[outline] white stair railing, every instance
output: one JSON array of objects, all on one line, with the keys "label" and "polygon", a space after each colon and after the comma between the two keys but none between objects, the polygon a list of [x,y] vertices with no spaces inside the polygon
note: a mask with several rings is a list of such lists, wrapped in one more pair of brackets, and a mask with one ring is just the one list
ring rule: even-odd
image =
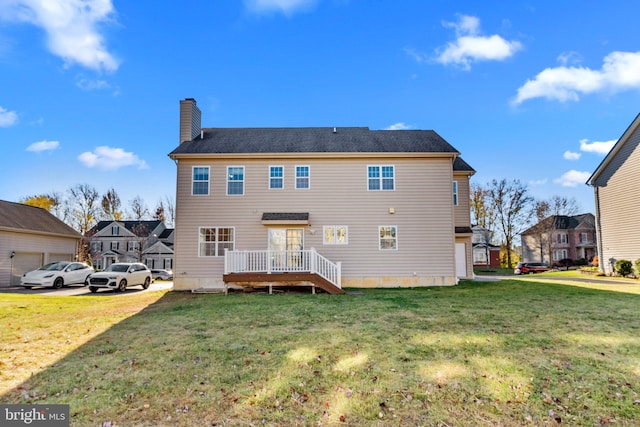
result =
[{"label": "white stair railing", "polygon": [[341,262],[335,263],[318,253],[314,248],[310,250],[288,250],[284,251],[268,250],[225,250],[224,274],[237,273],[265,273],[306,272],[319,275],[341,289]]}]

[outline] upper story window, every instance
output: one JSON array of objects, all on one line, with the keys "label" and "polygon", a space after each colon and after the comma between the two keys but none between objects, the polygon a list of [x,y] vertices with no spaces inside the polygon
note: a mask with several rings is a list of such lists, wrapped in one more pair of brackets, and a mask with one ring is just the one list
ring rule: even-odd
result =
[{"label": "upper story window", "polygon": [[454,206],[458,206],[458,183],[457,181],[453,181],[453,202]]},{"label": "upper story window", "polygon": [[368,191],[391,191],[395,189],[395,167],[392,165],[373,165],[368,167],[367,177],[368,179]]},{"label": "upper story window", "polygon": [[348,244],[348,226],[323,226],[323,245],[344,245]]},{"label": "upper story window", "polygon": [[296,179],[295,181],[296,185],[296,189],[306,189],[310,188],[310,166],[304,165],[297,165],[296,168]]},{"label": "upper story window", "polygon": [[127,244],[127,251],[131,252],[136,251],[138,251],[140,247],[140,242],[138,241],[129,241]]},{"label": "upper story window", "polygon": [[111,229],[111,235],[117,236],[118,234],[119,236],[119,226],[112,226]]},{"label": "upper story window", "polygon": [[397,250],[397,226],[379,226],[379,250]]},{"label": "upper story window", "polygon": [[227,169],[227,195],[244,195],[244,166],[229,166]]},{"label": "upper story window", "polygon": [[209,186],[210,168],[207,166],[194,166],[192,170],[192,195],[209,195]]},{"label": "upper story window", "polygon": [[110,244],[110,249],[113,250],[119,250],[119,242],[117,241],[112,241]]},{"label": "upper story window", "polygon": [[199,231],[199,256],[203,257],[224,256],[224,249],[234,250],[235,240],[235,227],[201,227]]},{"label": "upper story window", "polygon": [[568,235],[565,233],[558,233],[557,236],[557,243],[568,243]]},{"label": "upper story window", "polygon": [[284,166],[270,166],[269,183],[269,189],[280,189],[284,188]]}]

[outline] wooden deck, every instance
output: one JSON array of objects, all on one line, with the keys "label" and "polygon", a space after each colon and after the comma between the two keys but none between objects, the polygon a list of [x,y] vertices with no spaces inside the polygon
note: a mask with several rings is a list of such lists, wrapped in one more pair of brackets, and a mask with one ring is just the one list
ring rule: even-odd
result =
[{"label": "wooden deck", "polygon": [[344,290],[336,286],[318,274],[313,273],[299,272],[263,273],[255,272],[249,273],[230,273],[222,275],[225,283],[232,283],[240,286],[249,287],[265,286],[274,287],[284,287],[289,286],[293,287],[302,286],[299,282],[308,282],[312,283],[313,287],[317,287],[331,294],[345,294]]}]

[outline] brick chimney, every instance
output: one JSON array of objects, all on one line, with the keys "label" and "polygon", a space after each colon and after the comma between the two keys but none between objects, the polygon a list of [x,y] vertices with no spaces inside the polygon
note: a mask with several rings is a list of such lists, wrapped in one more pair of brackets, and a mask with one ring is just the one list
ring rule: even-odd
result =
[{"label": "brick chimney", "polygon": [[192,98],[187,98],[180,101],[180,143],[193,140],[197,136],[201,134],[201,112],[196,104],[196,100]]}]

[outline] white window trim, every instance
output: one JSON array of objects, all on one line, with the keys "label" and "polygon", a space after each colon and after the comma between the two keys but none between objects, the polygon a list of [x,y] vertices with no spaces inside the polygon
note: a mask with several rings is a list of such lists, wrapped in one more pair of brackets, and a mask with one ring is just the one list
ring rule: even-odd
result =
[{"label": "white window trim", "polygon": [[[192,168],[190,180],[191,184],[191,195],[194,196],[209,196],[210,192],[211,178],[211,170],[210,166],[202,165],[193,165]],[[206,168],[208,172],[207,177],[208,175],[208,179],[206,180],[207,184],[207,190],[205,194],[194,194],[194,185],[192,185],[196,182],[206,182],[203,180],[197,180],[199,181],[194,180],[194,174],[195,168]]]},{"label": "white window trim", "polygon": [[[311,170],[310,165],[295,165],[294,174],[295,172],[295,189],[306,190],[310,189],[311,187]],[[298,170],[296,170],[300,167],[306,167],[308,171],[308,176],[306,177],[308,181],[308,186],[306,187],[298,187],[298,176],[297,174]]]},{"label": "white window trim", "polygon": [[[231,165],[226,167],[226,195],[229,196],[244,196],[245,194],[246,176],[245,166],[241,165],[237,165],[233,166]],[[230,173],[229,173],[231,168],[240,168],[242,169],[242,173],[243,179],[240,181],[230,181]],[[242,193],[240,194],[229,194],[229,183],[231,182],[242,182]]]},{"label": "white window trim", "polygon": [[[348,245],[349,241],[349,237],[348,226],[344,225],[327,225],[323,227],[323,235],[322,237],[323,241],[323,245],[332,246],[343,246]],[[337,241],[337,230],[340,228],[344,228],[346,231],[345,235],[346,239],[343,243]],[[333,236],[333,242],[328,242],[325,240],[326,232],[326,228],[333,228],[334,231]]]},{"label": "white window trim", "polygon": [[[395,165],[389,164],[371,164],[366,166],[366,187],[367,191],[377,192],[380,191],[396,191],[396,170]],[[376,167],[379,169],[380,175],[378,179],[380,184],[380,188],[376,190],[369,189],[369,181],[370,179],[368,173],[370,167]],[[389,190],[383,188],[383,179],[382,168],[384,167],[389,167],[393,168],[393,189]]]},{"label": "white window trim", "polygon": [[218,244],[221,243],[217,240],[213,242],[216,254],[209,256],[201,254],[200,249],[200,243],[201,245],[200,237],[202,229],[216,229],[216,237],[217,239],[219,229],[233,229],[233,239],[231,242],[233,246],[231,250],[235,250],[236,232],[236,226],[198,226],[197,243],[197,257],[200,258],[208,258],[206,259],[224,257],[224,251],[222,254],[218,254]]},{"label": "white window trim", "polygon": [[[382,226],[378,226],[378,232],[377,236],[378,240],[379,251],[397,251],[399,246],[398,239],[398,227],[395,225],[380,225]],[[396,233],[395,240],[395,248],[382,248],[381,241],[382,243],[382,237],[381,239],[380,234],[381,228],[387,228],[385,227],[394,228],[395,228]]]},{"label": "white window trim", "polygon": [[[270,165],[268,171],[268,188],[271,190],[283,190],[285,187],[285,169],[283,165]],[[282,177],[279,178],[282,180],[282,187],[279,188],[271,186],[271,178],[272,180],[271,172],[272,168],[282,168]]]}]

